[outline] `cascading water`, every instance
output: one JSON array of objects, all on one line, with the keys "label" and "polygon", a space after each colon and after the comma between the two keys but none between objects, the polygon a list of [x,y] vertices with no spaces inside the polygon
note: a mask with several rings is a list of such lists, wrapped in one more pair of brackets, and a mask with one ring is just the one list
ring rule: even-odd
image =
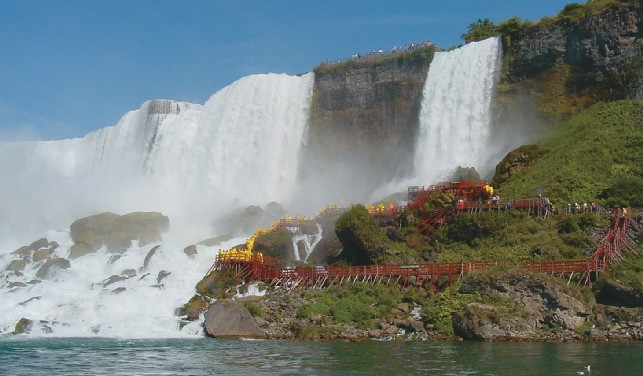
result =
[{"label": "cascading water", "polygon": [[490,107],[493,91],[493,86],[499,67],[501,51],[499,38],[491,38],[483,41],[471,43],[449,52],[437,52],[431,64],[423,92],[422,109],[420,115],[420,130],[416,147],[415,168],[417,181],[429,183],[447,179],[457,166],[475,167],[478,172],[487,172],[491,167],[490,157],[494,155],[490,149],[491,133],[491,118]]},{"label": "cascading water", "polygon": [[[164,100],[147,102],[138,110],[126,114],[116,126],[105,128],[78,139],[27,143],[0,143],[0,198],[0,271],[2,300],[0,304],[0,334],[11,332],[21,318],[30,319],[33,335],[52,333],[61,336],[164,337],[199,334],[199,325],[187,326],[180,332],[174,310],[192,296],[195,285],[212,263],[216,249],[198,245],[198,255],[192,259],[180,251],[190,241],[199,241],[212,234],[205,232],[189,235],[194,223],[207,224],[214,217],[234,207],[289,200],[296,183],[298,157],[307,122],[314,78],[312,73],[300,76],[264,75],[245,77],[213,95],[203,106]],[[493,81],[500,51],[498,39],[490,39],[437,55],[431,66],[424,93],[420,135],[416,149],[416,172],[420,181],[434,181],[445,171],[460,165],[485,169],[489,155],[484,148],[489,138],[489,106]],[[48,258],[67,258],[72,244],[68,230],[44,231],[53,228],[67,228],[74,219],[104,211],[121,214],[145,210],[161,212],[169,217],[172,233],[182,234],[180,239],[166,238],[150,259],[154,244],[145,246],[133,244],[116,258],[104,249],[69,261],[71,266],[43,276],[38,274],[47,259],[35,258],[35,251],[25,257],[9,252],[44,235],[56,244]],[[294,243],[305,242],[303,255],[296,251],[295,259],[306,259],[321,237],[320,228],[318,234],[293,239]],[[218,246],[224,249],[242,242],[242,238]]]},{"label": "cascading water", "polygon": [[[313,77],[312,73],[299,76],[270,74],[245,77],[216,93],[203,105],[158,100],[147,102],[138,110],[126,114],[116,126],[105,128],[78,139],[42,142],[0,143],[1,180],[0,191],[0,293],[4,296],[0,305],[0,334],[12,332],[21,317],[29,320],[33,336],[50,332],[58,336],[161,337],[199,334],[200,326],[188,326],[181,331],[174,311],[194,294],[194,287],[211,266],[218,248],[229,248],[245,240],[236,239],[213,248],[198,246],[198,255],[192,259],[181,251],[187,245],[211,236],[210,221],[234,207],[287,200],[295,184],[298,155],[305,129],[312,92]],[[45,231],[51,228],[67,228],[76,219],[104,211],[123,214],[135,211],[160,211],[170,218],[171,233],[165,235],[163,243],[140,247],[136,244],[120,252],[117,259],[105,249],[71,260],[52,273],[38,275],[47,260],[68,258],[72,243],[69,230]],[[57,243],[43,259],[30,254],[11,253],[17,248],[43,236]],[[155,245],[160,245],[147,266],[144,261]],[[205,231],[191,233],[200,224]]]},{"label": "cascading water", "polygon": [[[295,185],[297,170],[297,158],[306,127],[314,77],[311,73],[300,76],[270,74],[245,77],[216,93],[203,106],[163,100],[147,101],[140,109],[126,114],[117,125],[93,132],[80,139],[40,142],[14,143],[0,143],[0,175],[2,200],[0,204],[0,239],[19,239],[22,245],[40,236],[47,229],[68,226],[74,219],[104,211],[110,211],[122,214],[133,211],[160,211],[172,218],[172,230],[179,230],[178,225],[189,221],[191,230],[198,221],[207,225],[217,214],[221,215],[235,207],[286,201]],[[26,234],[17,234],[22,228]]]},{"label": "cascading water", "polygon": [[[297,234],[293,235],[292,240],[293,247],[294,251],[294,260],[299,261],[307,261],[309,256],[313,251],[315,247],[322,237],[322,229],[320,224],[317,224],[317,232],[314,234]],[[300,244],[301,244],[303,248],[300,252]]]}]

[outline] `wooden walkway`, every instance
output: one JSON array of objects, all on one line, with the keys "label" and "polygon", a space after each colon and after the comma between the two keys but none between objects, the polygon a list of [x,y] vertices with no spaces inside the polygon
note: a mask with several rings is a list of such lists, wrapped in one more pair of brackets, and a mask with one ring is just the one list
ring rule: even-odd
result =
[{"label": "wooden walkway", "polygon": [[[617,210],[613,215],[612,225],[591,259],[539,262],[512,263],[492,262],[432,263],[409,265],[386,264],[382,265],[347,266],[277,267],[274,258],[253,253],[252,256],[236,257],[227,254],[223,257],[218,257],[208,273],[218,270],[226,270],[234,272],[238,281],[253,282],[261,281],[272,286],[288,289],[316,288],[360,282],[376,284],[381,283],[395,283],[404,286],[428,286],[435,289],[440,289],[460,279],[466,274],[498,266],[513,267],[556,275],[566,278],[570,283],[573,279],[579,284],[588,284],[611,264],[620,261],[626,252],[635,250],[635,244],[627,236],[628,227],[631,221],[629,214],[624,216]],[[422,200],[428,198],[427,193],[437,190],[454,192],[457,196],[467,198],[458,206],[423,212],[419,209],[423,218],[419,228],[423,231],[432,230],[446,222],[448,217],[460,213],[473,213],[490,210],[521,209],[540,215],[546,215],[549,209],[543,202],[542,197],[514,200],[509,204],[493,203],[480,203],[478,199],[484,194],[486,182],[463,183],[455,182],[433,186],[428,189],[413,187],[409,188],[409,198],[414,197],[409,207],[416,210],[422,207]],[[300,227],[310,224],[313,220],[305,218],[288,218],[279,223],[282,227]],[[400,206],[388,210],[392,216],[400,211]],[[338,212],[346,211],[344,208],[333,208]]]},{"label": "wooden walkway", "polygon": [[624,252],[635,250],[635,244],[627,239],[626,235],[630,218],[617,216],[605,239],[598,247],[592,259],[557,261],[516,263],[488,262],[432,263],[409,265],[386,264],[382,265],[347,266],[321,266],[280,268],[275,265],[274,259],[256,254],[252,260],[244,259],[237,260],[228,256],[224,261],[217,258],[211,270],[231,270],[235,272],[238,280],[248,282],[262,281],[269,285],[288,289],[309,288],[316,288],[360,282],[369,283],[396,283],[405,287],[412,286],[418,287],[427,285],[435,289],[439,289],[459,280],[468,273],[491,268],[500,265],[558,275],[571,281],[574,277],[578,284],[590,284],[592,279],[605,270],[611,264],[620,260]]}]

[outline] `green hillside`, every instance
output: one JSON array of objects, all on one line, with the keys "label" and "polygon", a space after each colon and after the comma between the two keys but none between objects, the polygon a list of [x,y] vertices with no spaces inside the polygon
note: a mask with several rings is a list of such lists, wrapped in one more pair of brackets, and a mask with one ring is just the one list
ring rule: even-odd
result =
[{"label": "green hillside", "polygon": [[[629,205],[635,207],[643,207],[643,101],[626,100],[608,103],[599,103],[569,119],[564,125],[552,132],[541,142],[533,146],[524,147],[509,155],[499,164],[493,181],[502,197],[518,197],[533,196],[538,193],[549,196],[556,205],[563,205],[569,203],[594,201],[606,207],[617,207]],[[516,153],[522,154],[522,158],[516,158]]]}]

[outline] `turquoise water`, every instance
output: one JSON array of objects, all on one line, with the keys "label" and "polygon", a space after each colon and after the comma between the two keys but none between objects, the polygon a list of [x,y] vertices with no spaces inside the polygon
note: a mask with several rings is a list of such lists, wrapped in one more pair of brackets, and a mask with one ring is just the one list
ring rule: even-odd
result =
[{"label": "turquoise water", "polygon": [[0,375],[7,375],[283,375],[348,374],[398,375],[415,374],[448,375],[577,375],[587,364],[591,365],[591,375],[640,375],[643,364],[643,343],[513,343],[441,342],[376,342],[354,343],[333,342],[317,343],[290,341],[259,341],[200,339],[124,340],[113,339],[53,338],[42,339],[5,337],[0,339]]}]

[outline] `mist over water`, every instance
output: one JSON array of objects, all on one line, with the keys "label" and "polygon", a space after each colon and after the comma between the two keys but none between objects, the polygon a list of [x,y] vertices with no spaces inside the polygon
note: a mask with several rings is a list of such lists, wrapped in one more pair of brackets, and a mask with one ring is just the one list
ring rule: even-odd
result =
[{"label": "mist over water", "polygon": [[[305,143],[314,78],[313,73],[297,76],[269,74],[245,77],[216,93],[203,105],[153,99],[123,117],[117,125],[93,132],[82,138],[56,141],[0,143],[0,257],[0,291],[4,297],[0,305],[0,334],[11,332],[20,318],[35,320],[32,335],[138,337],[200,336],[199,323],[180,329],[174,310],[192,297],[195,285],[209,268],[219,247],[224,249],[245,241],[242,237],[216,247],[198,246],[199,254],[193,259],[181,252],[185,246],[219,234],[210,227],[213,220],[235,209],[277,201],[288,206],[299,184],[297,173],[300,153]],[[424,92],[415,160],[415,175],[386,187],[373,187],[375,200],[395,189],[405,190],[407,184],[425,185],[438,180],[459,165],[476,167],[482,173],[493,164],[490,105],[500,54],[499,41],[495,38],[436,55],[430,68]],[[66,258],[72,244],[68,227],[75,219],[107,211],[122,215],[134,211],[158,211],[170,217],[170,234],[165,234],[163,243],[141,247],[135,243],[118,258],[104,250],[69,261],[72,265],[40,281],[35,275],[44,262],[29,262],[19,274],[5,270],[18,256],[9,253],[43,236],[59,244],[52,256]],[[293,258],[305,259],[320,238],[321,233],[292,240],[302,248]],[[320,186],[304,195],[315,195],[321,202],[335,194]],[[339,167],[351,175],[351,160]],[[146,265],[146,260],[156,245],[160,246]],[[297,207],[286,208],[293,214],[302,214]]]},{"label": "mist over water", "polygon": [[285,202],[295,185],[297,158],[306,124],[313,81],[313,73],[300,76],[270,74],[245,77],[216,93],[203,106],[164,100],[147,101],[141,108],[124,115],[117,125],[92,132],[83,138],[57,141],[18,143],[0,143],[0,163],[4,164],[1,172],[0,235],[1,239],[18,239],[22,244],[31,242],[50,228],[66,228],[72,221],[81,217],[107,211],[123,214],[133,211],[159,211],[170,217],[172,232],[182,232],[184,239],[197,241],[212,235],[208,224],[215,218],[234,208],[252,204],[264,205],[271,201]]}]

